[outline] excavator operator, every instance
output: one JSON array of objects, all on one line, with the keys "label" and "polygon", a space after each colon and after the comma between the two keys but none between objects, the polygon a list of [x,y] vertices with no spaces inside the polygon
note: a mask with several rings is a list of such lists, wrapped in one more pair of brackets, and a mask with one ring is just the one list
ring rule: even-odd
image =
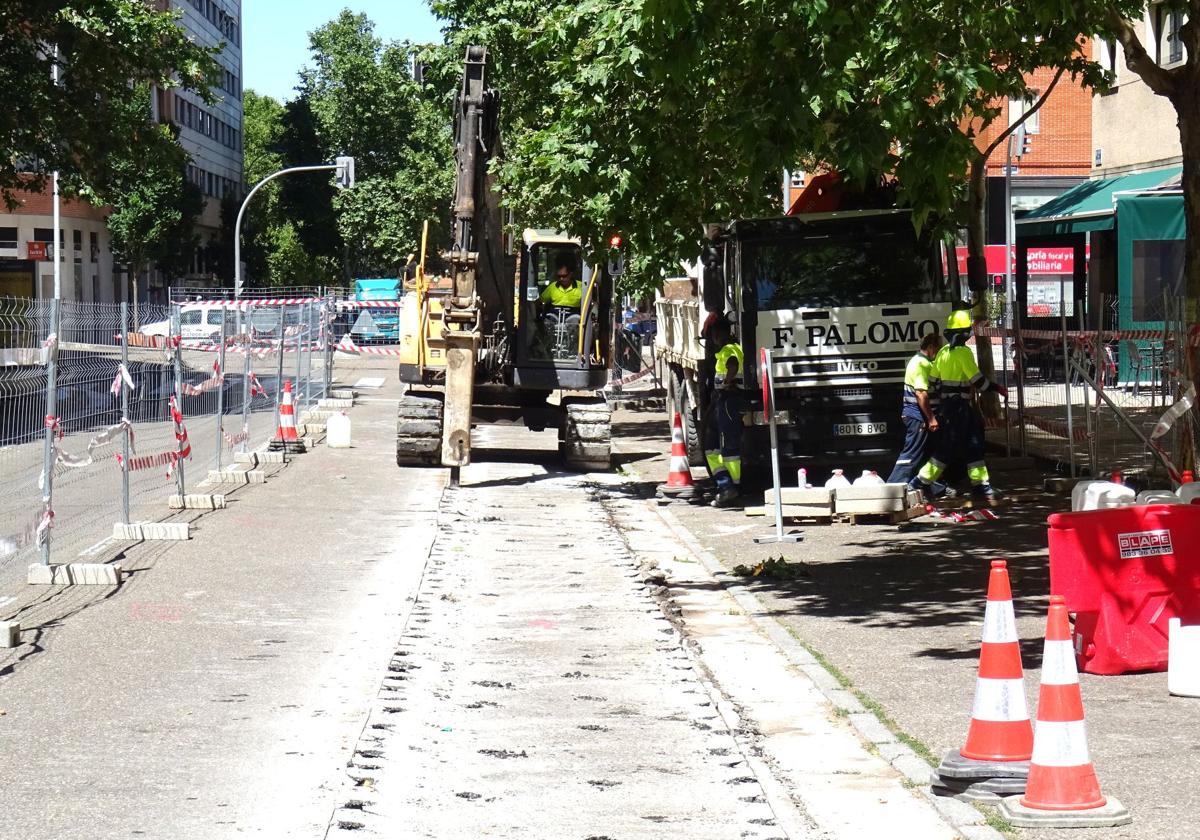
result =
[{"label": "excavator operator", "polygon": [[566,336],[574,337],[579,330],[582,295],[582,284],[575,276],[575,266],[572,260],[564,256],[559,259],[556,264],[555,280],[540,294],[539,301],[541,313],[540,318],[547,332],[551,335],[556,334],[560,324],[564,325]]}]

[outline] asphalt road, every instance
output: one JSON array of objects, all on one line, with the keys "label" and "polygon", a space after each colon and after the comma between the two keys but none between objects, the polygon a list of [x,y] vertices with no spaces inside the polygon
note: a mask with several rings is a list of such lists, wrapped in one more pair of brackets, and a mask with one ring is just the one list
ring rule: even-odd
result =
[{"label": "asphalt road", "polygon": [[376,836],[571,838],[745,837],[838,840],[884,835],[949,840],[956,834],[837,714],[811,682],[760,631],[627,483],[615,474],[567,475],[553,467],[553,433],[520,444],[481,431],[479,456],[458,490],[446,491],[442,470],[397,470],[392,459],[395,391],[385,362],[344,365],[342,377],[384,376],[382,391],[365,390],[353,416],[355,447],[300,456],[269,483],[234,497],[230,509],[197,518],[189,543],[128,546],[119,560],[131,574],[119,588],[45,588],[19,612],[28,627],[21,645],[0,659],[0,744],[11,759],[0,770],[9,805],[0,812],[0,837],[177,838]]},{"label": "asphalt road", "polygon": [[[1035,713],[1049,586],[1045,523],[1048,513],[1069,508],[1069,498],[1046,496],[997,510],[998,521],[953,525],[922,521],[907,530],[885,525],[804,525],[805,541],[797,546],[756,546],[750,537],[773,531],[773,519],[678,504],[670,509],[727,568],[780,556],[799,567],[794,579],[759,579],[749,584],[780,621],[850,678],[856,687],[879,703],[903,730],[923,742],[938,757],[963,745],[971,709],[990,560],[1003,557],[1009,561],[1024,667],[1029,711]],[[1072,831],[1069,836],[1083,840],[1107,838],[1189,840],[1200,834],[1200,732],[1194,724],[1197,700],[1168,696],[1164,673],[1117,676],[1081,675],[1090,750],[1104,793],[1117,797],[1135,815],[1132,826]],[[669,431],[662,410],[622,411],[614,427],[621,440],[622,460],[646,493],[666,478]],[[1041,485],[1040,475],[995,473],[993,478],[1003,491]],[[1062,836],[1061,831],[1017,830],[1016,836],[1038,840]]]}]

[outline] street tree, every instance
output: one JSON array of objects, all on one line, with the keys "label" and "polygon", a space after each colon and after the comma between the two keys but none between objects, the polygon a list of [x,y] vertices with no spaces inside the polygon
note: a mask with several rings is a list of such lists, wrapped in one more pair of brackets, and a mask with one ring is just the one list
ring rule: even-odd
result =
[{"label": "street tree", "polygon": [[[383,42],[366,16],[343,11],[338,18],[310,33],[311,63],[302,70],[298,98],[286,107],[281,145],[287,165],[330,159],[343,154],[356,158],[356,188],[335,191],[328,177],[298,177],[280,187],[284,205],[290,209],[308,206],[298,226],[299,238],[316,254],[342,259],[353,276],[395,275],[418,248],[422,222],[430,218],[434,235],[445,236],[452,183],[452,144],[447,96],[438,88],[417,83],[411,72],[411,59],[418,49],[409,44]],[[329,230],[336,231],[338,242],[329,241]]]},{"label": "street tree", "polygon": [[143,84],[133,87],[134,96],[123,106],[127,112],[121,116],[133,130],[126,154],[109,160],[103,171],[104,193],[91,193],[93,200],[111,208],[106,220],[114,255],[128,268],[134,287],[131,299],[137,300],[137,279],[152,263],[167,274],[183,274],[198,244],[193,225],[203,209],[203,197],[198,187],[186,179],[187,153],[181,148],[173,126],[151,121],[150,88]]},{"label": "street tree", "polygon": [[[110,160],[136,155],[133,145],[138,127],[127,122],[132,112],[118,104],[128,101],[138,83],[152,83],[161,87],[183,87],[208,96],[210,82],[216,78],[215,50],[195,45],[177,24],[177,13],[160,11],[143,0],[63,0],[7,0],[0,18],[0,99],[9,106],[0,110],[0,134],[5,144],[0,151],[0,197],[11,204],[14,189],[43,189],[50,171],[59,170],[67,186],[105,192]],[[58,84],[51,79],[53,67],[58,66]]]}]

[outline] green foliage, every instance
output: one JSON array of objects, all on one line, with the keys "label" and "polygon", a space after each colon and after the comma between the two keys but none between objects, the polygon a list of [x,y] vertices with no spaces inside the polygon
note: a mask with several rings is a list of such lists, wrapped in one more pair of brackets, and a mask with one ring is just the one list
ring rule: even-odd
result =
[{"label": "green foliage", "polygon": [[710,0],[702,4],[662,0],[433,0],[434,10],[449,21],[450,50],[472,42],[489,45],[503,96],[504,161],[499,168],[507,203],[532,224],[573,231],[594,244],[615,228],[654,266],[672,274],[676,260],[695,255],[702,223],[777,211],[779,175],[785,167],[837,168],[858,184],[872,189],[884,179],[899,179],[901,200],[912,207],[919,223],[952,226],[962,221],[964,191],[976,134],[1001,115],[995,100],[1030,94],[1026,72],[1041,66],[1065,67],[1076,81],[1103,85],[1103,72],[1079,52],[1079,35],[1101,30],[1106,9],[1139,4],[1034,0],[1006,4],[959,0],[917,3],[877,0]]},{"label": "green foliage", "polygon": [[198,241],[193,232],[195,221],[203,209],[204,200],[200,190],[185,178],[188,157],[169,126],[151,121],[150,88],[143,84],[135,86],[119,117],[132,127],[131,144],[125,156],[110,160],[106,167],[105,192],[95,198],[112,208],[107,220],[114,254],[137,273],[152,262],[169,274],[183,274]]},{"label": "green foliage", "polygon": [[[130,106],[141,83],[152,83],[167,88],[181,86],[208,95],[208,86],[217,71],[211,51],[194,45],[176,24],[176,14],[157,11],[143,0],[68,0],[62,3],[39,0],[7,0],[0,18],[0,100],[7,104],[0,112],[0,134],[5,144],[0,155],[0,195],[9,202],[16,187],[44,188],[48,172],[58,168],[67,187],[82,190],[86,187],[103,194],[116,174],[113,162],[137,155],[138,126],[128,121],[142,116]],[[52,82],[53,46],[57,44],[61,84]]]},{"label": "green foliage", "polygon": [[[436,80],[450,78],[435,65],[441,54],[405,43],[384,43],[366,16],[346,12],[310,34],[311,62],[302,72],[298,99],[285,105],[248,92],[246,104],[247,181],[252,184],[279,168],[330,161],[343,153],[355,157],[357,185],[351,190],[337,191],[326,174],[290,176],[266,187],[254,200],[247,248],[249,275],[275,284],[337,280],[340,273],[347,277],[397,276],[410,255],[418,251],[422,222],[431,219],[432,251],[448,236],[448,208],[452,185],[452,144],[447,89]],[[422,86],[413,79],[409,63],[414,54],[430,66],[429,82]]]}]

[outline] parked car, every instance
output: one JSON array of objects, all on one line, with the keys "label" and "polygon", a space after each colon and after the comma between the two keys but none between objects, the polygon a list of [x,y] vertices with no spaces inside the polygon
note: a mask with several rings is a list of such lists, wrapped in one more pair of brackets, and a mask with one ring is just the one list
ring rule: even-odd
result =
[{"label": "parked car", "polygon": [[[206,341],[219,339],[221,332],[222,318],[228,312],[232,318],[232,312],[223,308],[219,305],[208,303],[196,303],[182,305],[180,315],[180,334],[184,340],[199,341]],[[140,332],[145,335],[154,336],[168,336],[171,332],[171,321],[167,319],[142,326]]]}]

